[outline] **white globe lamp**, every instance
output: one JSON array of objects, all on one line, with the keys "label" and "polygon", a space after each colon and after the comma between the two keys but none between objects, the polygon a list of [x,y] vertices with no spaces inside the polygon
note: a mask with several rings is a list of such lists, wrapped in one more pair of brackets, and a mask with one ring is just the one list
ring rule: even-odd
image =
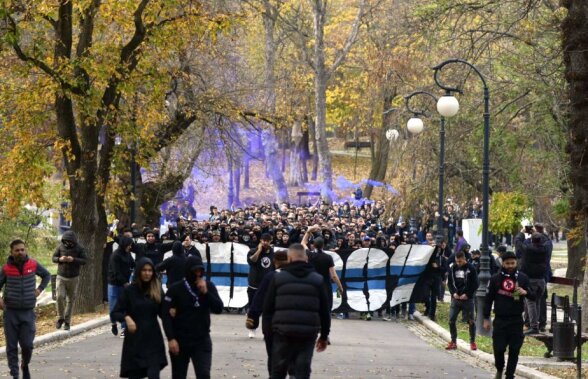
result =
[{"label": "white globe lamp", "polygon": [[414,117],[408,120],[407,124],[407,128],[410,133],[414,135],[421,133],[423,131],[424,127],[423,121],[420,118]]},{"label": "white globe lamp", "polygon": [[398,138],[399,136],[399,132],[395,129],[389,129],[388,131],[387,129],[386,136],[387,140],[391,142],[395,142]]},{"label": "white globe lamp", "polygon": [[437,109],[440,114],[445,117],[453,117],[458,113],[459,109],[459,103],[457,99],[453,96],[449,95],[444,96],[440,97],[437,103]]}]

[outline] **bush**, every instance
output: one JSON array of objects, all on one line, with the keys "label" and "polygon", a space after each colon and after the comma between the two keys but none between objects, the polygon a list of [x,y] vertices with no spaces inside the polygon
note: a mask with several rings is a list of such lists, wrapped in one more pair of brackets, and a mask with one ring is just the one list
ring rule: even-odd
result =
[{"label": "bush", "polygon": [[58,245],[57,232],[53,227],[49,227],[41,226],[42,217],[35,212],[24,209],[15,217],[10,217],[0,213],[0,260],[5,261],[10,252],[10,242],[15,239],[23,239],[27,244],[27,250],[30,255],[37,258],[46,257],[51,254]]}]

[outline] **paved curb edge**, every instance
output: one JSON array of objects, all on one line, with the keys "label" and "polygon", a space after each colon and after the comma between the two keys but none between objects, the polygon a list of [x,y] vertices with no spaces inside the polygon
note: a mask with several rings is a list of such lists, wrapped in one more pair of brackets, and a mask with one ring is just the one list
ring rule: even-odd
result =
[{"label": "paved curb edge", "polygon": [[[33,344],[34,348],[44,345],[68,339],[91,330],[101,327],[110,323],[109,316],[105,316],[88,321],[78,325],[75,325],[68,331],[61,330],[42,335],[35,338]],[[6,355],[6,347],[2,346],[0,349],[0,355]]]},{"label": "paved curb edge", "polygon": [[[451,341],[450,333],[438,324],[423,316],[418,311],[414,313],[415,319],[447,342]],[[469,344],[459,338],[457,341],[458,350],[462,352],[489,363],[494,364],[494,359],[493,355],[479,350],[475,351],[470,350]],[[531,379],[560,379],[556,377],[542,372],[533,368],[518,364],[516,370],[516,374],[523,377]]]}]

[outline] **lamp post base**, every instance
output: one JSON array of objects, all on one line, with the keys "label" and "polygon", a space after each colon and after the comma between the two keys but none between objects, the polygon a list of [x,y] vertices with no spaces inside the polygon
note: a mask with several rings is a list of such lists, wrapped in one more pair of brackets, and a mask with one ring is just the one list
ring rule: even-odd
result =
[{"label": "lamp post base", "polygon": [[489,330],[484,330],[483,325],[484,318],[483,311],[485,304],[485,300],[486,290],[482,294],[479,290],[476,294],[476,330],[478,335],[483,336],[490,337],[492,334],[492,328]]}]

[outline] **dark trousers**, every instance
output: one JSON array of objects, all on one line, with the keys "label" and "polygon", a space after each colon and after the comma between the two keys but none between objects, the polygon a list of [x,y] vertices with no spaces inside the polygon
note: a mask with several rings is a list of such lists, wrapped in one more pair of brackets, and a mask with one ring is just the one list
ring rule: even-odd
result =
[{"label": "dark trousers", "polygon": [[470,342],[475,342],[476,332],[476,328],[474,314],[474,299],[462,300],[452,299],[449,312],[449,325],[452,342],[457,342],[457,326],[456,324],[459,313],[462,312],[463,317],[468,321],[469,326]]},{"label": "dark trousers", "polygon": [[180,351],[178,355],[171,355],[172,371],[172,379],[184,379],[187,377],[188,367],[191,359],[197,379],[210,379],[211,366],[212,360],[212,342],[209,336],[207,338],[200,341],[194,346],[182,346],[180,343]]},{"label": "dark trousers", "polygon": [[495,360],[495,366],[498,371],[503,371],[505,366],[505,360],[504,355],[508,346],[508,361],[506,365],[506,370],[505,375],[506,379],[514,378],[514,375],[518,361],[520,350],[524,341],[523,328],[523,319],[518,317],[510,318],[502,318],[496,317],[493,323],[493,348]]},{"label": "dark trousers", "polygon": [[254,297],[257,290],[256,288],[251,288],[253,287],[248,286],[247,290],[248,302],[248,306],[246,307],[250,308],[252,304],[253,300]]},{"label": "dark trousers", "polygon": [[33,349],[33,341],[35,336],[36,328],[35,324],[36,316],[33,309],[15,309],[5,308],[3,317],[4,323],[4,331],[6,342],[6,353],[11,376],[18,377],[19,373],[18,345],[20,345],[22,356],[22,363],[25,367],[30,363]]},{"label": "dark trousers", "polygon": [[159,363],[155,365],[150,367],[145,371],[146,370],[141,370],[137,372],[133,372],[129,374],[129,379],[141,379],[147,377],[145,378],[152,379],[160,379],[160,376],[161,366]]},{"label": "dark trousers", "polygon": [[428,279],[426,283],[428,295],[427,297],[427,301],[425,301],[425,306],[427,310],[427,316],[430,318],[435,319],[436,315],[436,309],[439,292],[440,290],[441,276],[437,275],[433,275]]},{"label": "dark trousers", "polygon": [[547,305],[548,293],[547,289],[546,289],[543,296],[539,299],[540,303],[540,310],[539,325],[540,329],[545,328],[547,324]]},{"label": "dark trousers", "polygon": [[271,379],[284,379],[288,373],[290,364],[294,366],[294,371],[296,379],[306,379],[310,378],[311,370],[311,364],[316,338],[306,339],[299,339],[291,338],[275,333],[273,335]]}]

